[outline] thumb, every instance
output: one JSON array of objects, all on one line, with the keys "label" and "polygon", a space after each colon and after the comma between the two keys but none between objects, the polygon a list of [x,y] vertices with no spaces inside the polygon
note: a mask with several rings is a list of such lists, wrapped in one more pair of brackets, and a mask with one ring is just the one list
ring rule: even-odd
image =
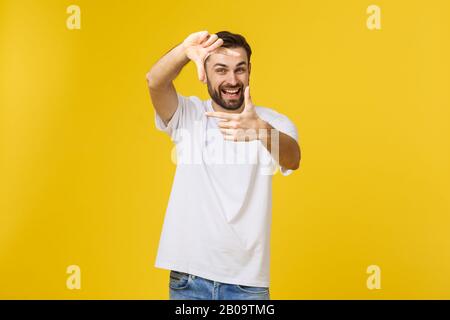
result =
[{"label": "thumb", "polygon": [[248,85],[245,89],[244,93],[245,105],[245,110],[250,110],[254,109],[253,102],[252,104],[250,93],[250,89]]},{"label": "thumb", "polygon": [[205,78],[206,78],[205,72],[202,62],[197,62],[197,67],[198,77],[200,81],[205,82]]}]

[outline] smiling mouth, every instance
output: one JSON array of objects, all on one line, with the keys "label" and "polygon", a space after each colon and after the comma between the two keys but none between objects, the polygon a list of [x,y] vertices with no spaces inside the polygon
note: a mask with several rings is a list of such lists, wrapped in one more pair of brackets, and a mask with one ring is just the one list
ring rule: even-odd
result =
[{"label": "smiling mouth", "polygon": [[239,97],[240,96],[241,88],[239,87],[240,88],[228,89],[221,89],[221,95],[229,99],[235,99]]}]

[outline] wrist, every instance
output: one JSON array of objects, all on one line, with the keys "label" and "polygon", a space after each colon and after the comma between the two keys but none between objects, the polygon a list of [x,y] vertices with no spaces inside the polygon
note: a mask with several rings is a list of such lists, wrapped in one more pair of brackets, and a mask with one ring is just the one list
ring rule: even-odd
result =
[{"label": "wrist", "polygon": [[261,140],[267,140],[269,137],[270,139],[271,131],[273,128],[269,123],[261,119],[258,119],[258,139]]},{"label": "wrist", "polygon": [[189,46],[184,43],[184,40],[178,47],[179,51],[182,56],[183,60],[184,60],[188,62],[190,59],[188,55],[188,48]]}]

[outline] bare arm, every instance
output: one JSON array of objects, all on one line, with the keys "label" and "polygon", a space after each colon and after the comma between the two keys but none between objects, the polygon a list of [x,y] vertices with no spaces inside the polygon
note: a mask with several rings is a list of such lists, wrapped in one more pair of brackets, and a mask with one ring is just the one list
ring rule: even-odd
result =
[{"label": "bare arm", "polygon": [[[284,168],[287,169],[295,170],[299,168],[301,157],[301,151],[297,141],[288,135],[272,127],[269,123],[265,122],[266,123],[261,126],[267,129],[268,137],[260,136],[260,140],[269,152],[274,155],[279,157],[278,160],[279,165]],[[275,137],[276,142],[278,136],[278,150],[272,150],[272,137]]]},{"label": "bare arm", "polygon": [[151,98],[154,108],[165,124],[169,122],[176,110],[178,104],[178,100],[173,81],[178,75],[184,66],[190,61],[185,52],[183,44],[179,44],[160,59],[151,69],[147,74],[147,82]]},{"label": "bare arm", "polygon": [[206,77],[204,69],[204,62],[209,53],[223,44],[223,40],[218,38],[215,34],[210,35],[207,31],[201,31],[189,35],[183,42],[172,49],[159,60],[151,69],[146,76],[151,98],[154,108],[165,124],[169,122],[176,110],[178,103],[178,97],[173,82],[185,65],[191,60],[196,63],[198,72],[199,79],[205,83]]},{"label": "bare arm", "polygon": [[[240,114],[236,114],[223,112],[206,112],[207,116],[219,118],[218,125],[226,140],[241,141],[245,141],[259,139],[270,153],[276,157],[279,164],[283,168],[295,170],[299,168],[301,157],[300,147],[296,140],[288,135],[276,129],[267,122],[259,117],[251,100],[249,87],[247,86],[244,92],[245,98],[245,105],[244,109]],[[272,136],[277,144],[272,146]]]}]

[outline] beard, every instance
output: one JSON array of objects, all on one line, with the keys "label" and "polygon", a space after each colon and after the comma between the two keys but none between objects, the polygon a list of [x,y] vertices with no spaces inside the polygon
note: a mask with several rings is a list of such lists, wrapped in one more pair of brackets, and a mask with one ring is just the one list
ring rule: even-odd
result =
[{"label": "beard", "polygon": [[[210,82],[208,79],[207,84],[209,94],[214,102],[223,108],[227,110],[236,110],[240,108],[244,102],[243,85],[244,84],[240,83],[233,87],[227,86],[219,86],[219,90],[213,89]],[[238,97],[232,99],[226,98],[224,96],[223,89],[239,89]]]}]

